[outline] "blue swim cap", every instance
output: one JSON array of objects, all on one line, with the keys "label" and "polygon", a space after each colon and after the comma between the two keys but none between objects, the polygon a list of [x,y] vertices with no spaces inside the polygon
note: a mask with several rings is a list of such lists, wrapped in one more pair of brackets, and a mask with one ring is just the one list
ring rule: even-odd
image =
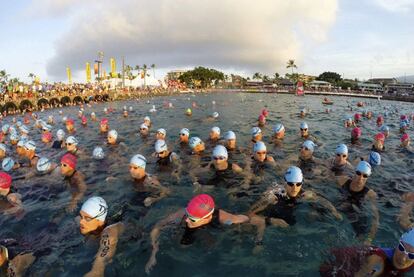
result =
[{"label": "blue swim cap", "polygon": [[104,152],[102,148],[100,147],[95,147],[93,151],[93,158],[97,160],[99,160],[103,159],[105,155],[104,156]]},{"label": "blue swim cap", "polygon": [[306,122],[302,122],[300,125],[300,128],[303,129],[308,129],[308,124]]},{"label": "blue swim cap", "polygon": [[166,140],[157,140],[155,144],[155,151],[158,153],[165,151],[169,150],[168,149],[167,145],[165,141]]},{"label": "blue swim cap", "polygon": [[369,155],[368,161],[371,166],[379,166],[381,163],[381,156],[378,152],[374,151],[371,151]]},{"label": "blue swim cap", "polygon": [[384,125],[382,127],[381,125],[380,131],[383,132],[389,132],[390,130],[388,126]]},{"label": "blue swim cap", "polygon": [[346,154],[347,156],[348,152],[348,148],[345,144],[341,144],[337,146],[336,149],[335,153],[338,154]]},{"label": "blue swim cap", "polygon": [[44,157],[43,157],[39,159],[36,166],[37,170],[42,173],[48,171],[50,169],[51,165],[51,163],[48,158]]},{"label": "blue swim cap", "polygon": [[253,149],[253,150],[255,153],[259,151],[266,151],[267,149],[265,143],[261,141],[259,141],[255,143]]},{"label": "blue swim cap", "polygon": [[108,137],[112,137],[116,140],[118,136],[118,132],[115,130],[110,130],[108,133]]},{"label": "blue swim cap", "polygon": [[400,238],[401,241],[410,245],[413,247],[414,247],[414,228],[411,229],[405,233],[403,234],[402,235]]},{"label": "blue swim cap", "polygon": [[295,166],[292,166],[287,169],[287,170],[284,177],[286,182],[293,183],[302,183],[303,181],[303,175],[301,169]]},{"label": "blue swim cap", "polygon": [[251,132],[252,136],[256,136],[261,133],[262,133],[261,129],[258,127],[253,127],[251,130]]},{"label": "blue swim cap", "polygon": [[78,145],[79,142],[78,141],[74,136],[70,136],[66,138],[66,143],[77,145]]},{"label": "blue swim cap", "polygon": [[185,128],[183,128],[182,130],[181,128],[180,134],[182,134],[188,136],[189,136],[190,132],[189,129]]},{"label": "blue swim cap", "polygon": [[358,171],[362,173],[367,174],[369,176],[371,175],[372,169],[371,165],[368,162],[364,161],[360,161],[356,169],[356,171]]},{"label": "blue swim cap", "polygon": [[279,133],[284,130],[285,130],[285,126],[284,128],[283,124],[279,123],[277,124],[273,127],[274,134],[275,133]]},{"label": "blue swim cap", "polygon": [[314,148],[316,145],[313,141],[309,140],[306,140],[302,145],[302,147],[306,147],[307,148],[312,152],[314,152]]},{"label": "blue swim cap", "polygon": [[234,132],[233,131],[229,131],[225,133],[224,138],[225,140],[229,140],[236,139],[236,136]]},{"label": "blue swim cap", "polygon": [[198,137],[191,137],[189,141],[189,145],[192,149],[196,147],[197,145],[202,143],[202,140]]},{"label": "blue swim cap", "polygon": [[213,150],[212,156],[213,158],[216,157],[225,157],[227,159],[228,157],[228,153],[226,148],[222,145],[217,145]]},{"label": "blue swim cap", "polygon": [[15,163],[13,159],[9,157],[6,157],[2,162],[2,169],[7,172],[9,172],[13,167]]}]

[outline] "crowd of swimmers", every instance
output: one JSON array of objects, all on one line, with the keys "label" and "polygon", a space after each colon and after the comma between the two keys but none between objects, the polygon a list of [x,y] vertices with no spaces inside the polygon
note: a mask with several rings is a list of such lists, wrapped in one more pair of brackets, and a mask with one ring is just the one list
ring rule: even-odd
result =
[{"label": "crowd of swimmers", "polygon": [[[89,273],[84,276],[104,276],[105,267],[115,255],[118,240],[125,227],[125,222],[107,219],[111,204],[96,193],[85,200],[89,185],[85,180],[85,175],[78,166],[78,161],[88,162],[89,154],[97,161],[103,161],[108,150],[119,156],[112,163],[124,163],[125,168],[129,163],[129,172],[135,188],[141,196],[142,206],[150,207],[175,193],[168,184],[160,182],[156,174],[149,174],[146,169],[148,158],[154,158],[160,171],[169,173],[172,179],[179,180],[188,176],[195,193],[186,206],[167,215],[153,226],[149,236],[152,250],[144,270],[149,274],[156,264],[163,230],[176,226],[183,226],[181,244],[189,245],[199,238],[198,230],[242,224],[252,224],[258,232],[253,235],[255,251],[262,251],[266,228],[270,226],[285,228],[295,224],[295,206],[302,202],[318,203],[338,221],[349,218],[356,235],[363,245],[368,246],[360,265],[348,270],[346,275],[334,275],[342,270],[326,262],[319,271],[325,276],[394,276],[414,269],[414,230],[410,217],[414,203],[414,192],[403,195],[404,204],[397,219],[402,228],[407,229],[393,248],[381,248],[370,245],[376,236],[380,220],[375,189],[367,185],[372,174],[380,174],[381,158],[384,154],[386,141],[390,139],[391,129],[385,125],[388,115],[377,115],[376,122],[378,130],[367,156],[350,158],[347,144],[340,144],[333,150],[333,158],[324,162],[313,155],[319,145],[323,145],[323,140],[314,136],[305,120],[307,113],[306,109],[301,110],[299,116],[302,121],[297,127],[301,142],[297,160],[293,164],[283,165],[273,158],[268,152],[262,129],[269,115],[267,108],[261,111],[256,126],[252,126],[250,144],[238,146],[236,132],[231,130],[223,134],[218,126],[212,127],[207,140],[192,135],[188,127],[177,131],[177,143],[167,141],[166,126],[159,126],[153,134],[151,118],[146,115],[136,130],[147,143],[142,147],[153,147],[155,153],[148,157],[138,153],[131,155],[125,142],[119,139],[118,131],[110,128],[109,115],[119,112],[105,107],[99,120],[95,113],[85,111],[92,106],[81,105],[77,117],[59,112],[65,127],[59,130],[60,122],[51,115],[44,119],[34,113],[12,118],[9,123],[3,122],[0,134],[0,157],[2,168],[0,175],[0,216],[24,216],[24,198],[19,191],[19,180],[47,177],[52,179],[63,176],[72,195],[65,210],[69,213],[79,211],[79,232],[85,236],[94,235],[100,239],[99,247]],[[275,182],[263,189],[259,198],[242,214],[222,209],[213,197],[215,188],[225,190],[231,199],[247,197],[252,185],[262,182],[261,171],[266,168],[283,176],[280,183]],[[0,271],[11,276],[22,276],[36,260],[35,249],[28,251],[18,251],[19,242],[0,239]],[[85,128],[99,125],[99,133],[105,135],[106,148],[84,149],[76,136],[76,124]],[[332,203],[318,189],[307,184],[307,180],[319,175],[336,181],[344,201]],[[350,130],[350,145],[363,145],[360,139],[363,131],[361,122],[373,118],[372,112],[362,112],[345,120],[344,127]],[[409,135],[410,123],[414,118],[413,114],[400,116],[400,148],[412,154]],[[282,147],[285,136],[285,126],[280,122],[271,127],[273,131],[270,141],[276,147]],[[37,151],[39,143],[61,153],[59,163]],[[214,124],[221,115],[215,112],[204,121]],[[128,118],[133,108],[124,106],[121,116]],[[192,107],[184,111],[189,118],[198,105],[194,102]],[[116,180],[116,176],[105,168],[108,182]],[[366,202],[370,208],[370,214],[362,208]],[[214,177],[208,180],[202,180],[207,173]],[[41,140],[35,141],[33,136],[40,134]],[[172,103],[167,103],[166,108],[173,108]],[[124,161],[125,155],[129,155],[128,160]],[[157,112],[154,106],[151,112]]]}]

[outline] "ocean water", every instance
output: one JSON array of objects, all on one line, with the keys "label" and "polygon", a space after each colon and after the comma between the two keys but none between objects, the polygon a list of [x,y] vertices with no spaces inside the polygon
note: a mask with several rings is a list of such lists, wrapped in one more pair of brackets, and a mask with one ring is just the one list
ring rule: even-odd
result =
[{"label": "ocean water", "polygon": [[[400,196],[405,192],[414,190],[414,155],[399,150],[399,114],[414,112],[413,104],[356,98],[332,97],[334,105],[325,107],[321,104],[323,97],[311,96],[300,97],[273,94],[221,92],[203,95],[185,95],[95,104],[91,108],[85,107],[87,117],[94,110],[99,118],[109,117],[110,129],[118,130],[119,138],[127,147],[113,149],[105,145],[106,136],[99,134],[99,122],[89,122],[86,128],[76,119],[77,137],[86,156],[78,161],[78,169],[85,174],[88,187],[85,198],[98,195],[103,197],[109,205],[109,219],[124,221],[126,229],[119,239],[116,255],[106,269],[105,276],[145,276],[144,268],[151,251],[149,233],[156,222],[185,205],[195,193],[188,172],[189,150],[181,148],[177,142],[180,129],[185,127],[190,129],[191,136],[198,136],[206,141],[212,126],[220,126],[222,134],[231,129],[236,133],[238,147],[250,149],[250,129],[257,124],[258,115],[265,106],[269,112],[266,126],[262,128],[268,151],[276,160],[277,168],[263,170],[261,181],[253,184],[247,194],[240,198],[229,197],[227,189],[221,187],[208,191],[215,199],[217,206],[231,213],[244,213],[273,182],[283,183],[283,175],[286,168],[296,164],[300,145],[299,126],[302,121],[307,121],[311,133],[315,135],[322,144],[316,148],[314,155],[324,162],[333,157],[336,145],[344,142],[349,146],[350,160],[369,154],[374,135],[378,132],[375,122],[376,115],[389,111],[385,121],[391,129],[391,136],[386,141],[386,150],[382,155],[382,166],[376,168],[366,184],[377,192],[380,223],[373,245],[394,247],[402,231],[396,220],[401,204]],[[150,274],[155,276],[318,276],[319,265],[326,259],[329,249],[360,244],[348,219],[337,221],[327,212],[320,212],[315,203],[298,205],[295,211],[296,224],[287,228],[266,227],[262,252],[254,253],[256,229],[246,224],[239,226],[227,226],[213,232],[204,239],[189,246],[180,245],[181,228],[170,228],[161,235],[157,264]],[[76,219],[81,203],[73,214],[65,210],[71,198],[65,182],[59,175],[14,181],[13,186],[23,194],[25,213],[17,217],[0,215],[0,239],[12,238],[22,242],[29,249],[34,249],[39,256],[28,272],[28,276],[82,276],[89,271],[98,248],[99,239],[81,236]],[[148,157],[147,172],[157,176],[163,184],[171,189],[171,195],[147,209],[142,203],[143,195],[134,190],[128,170],[129,158],[138,153]],[[154,156],[155,131],[159,128],[166,128],[169,148],[180,155],[184,169],[180,180],[176,180],[167,172],[159,171]],[[336,205],[342,196],[332,177],[323,174],[304,181],[304,190],[312,189]],[[364,109],[372,111],[375,116],[370,120],[364,119],[362,123],[363,135],[361,146],[350,146],[350,130],[343,127],[346,117]],[[64,152],[54,150],[40,142],[40,133],[32,127],[31,136],[37,142],[39,155],[48,157],[57,163]],[[287,130],[282,147],[271,143],[272,126],[282,122]],[[150,115],[153,124],[150,137],[144,141],[137,133],[145,115]],[[50,110],[40,115],[45,121],[51,113],[57,121],[52,132],[64,127],[57,110]],[[94,146],[102,146],[106,154],[105,160],[96,162],[91,157]],[[63,108],[64,115],[77,118],[78,107]],[[183,113],[194,101],[198,104],[189,118]],[[235,155],[232,161],[244,166],[246,155]],[[122,116],[123,105],[134,108],[127,119]],[[309,113],[304,119],[298,117],[301,107],[306,107]],[[115,108],[114,112],[107,116],[103,114],[103,107]],[[206,118],[216,111],[221,115],[213,122]],[[362,100],[368,104],[363,108],[357,108],[355,103]],[[23,174],[22,170],[13,173],[14,178]],[[115,215],[124,210],[122,219]],[[173,103],[173,108],[166,108],[168,102]],[[150,113],[153,104],[158,111]],[[325,162],[319,168],[327,169]],[[110,176],[114,177],[112,181],[105,181]],[[206,152],[211,153],[211,148],[207,146]],[[330,107],[330,114],[324,111]],[[409,134],[414,135],[411,127]]]}]

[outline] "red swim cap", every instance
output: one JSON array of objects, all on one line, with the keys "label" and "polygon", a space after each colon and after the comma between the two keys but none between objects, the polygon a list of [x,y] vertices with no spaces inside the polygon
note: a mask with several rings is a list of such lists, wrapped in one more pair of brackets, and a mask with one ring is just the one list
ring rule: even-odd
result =
[{"label": "red swim cap", "polygon": [[212,212],[215,206],[215,205],[214,201],[212,197],[206,194],[200,194],[191,199],[187,206],[186,210],[187,214],[193,217],[198,218],[202,218]]},{"label": "red swim cap", "polygon": [[384,141],[385,139],[385,135],[382,133],[377,133],[375,136],[375,140],[379,140]]},{"label": "red swim cap", "polygon": [[70,118],[69,117],[66,121],[66,124],[72,124],[73,125],[74,124],[74,120]]},{"label": "red swim cap", "polygon": [[260,115],[258,120],[261,121],[265,121],[266,117],[262,114]]},{"label": "red swim cap", "polygon": [[353,136],[351,137],[358,138],[362,135],[362,132],[360,128],[359,127],[355,127],[352,131],[351,135]]},{"label": "red swim cap", "polygon": [[47,139],[45,140],[51,141],[52,139],[52,134],[49,132],[45,133],[42,134],[42,139]]},{"label": "red swim cap", "polygon": [[61,159],[61,163],[65,163],[66,164],[73,169],[75,169],[77,164],[77,157],[70,153],[66,153]]},{"label": "red swim cap", "polygon": [[383,117],[382,116],[378,116],[377,118],[377,122],[382,122],[383,121]]},{"label": "red swim cap", "polygon": [[361,114],[357,113],[354,115],[354,117],[356,120],[361,119]]},{"label": "red swim cap", "polygon": [[107,118],[103,118],[100,123],[101,125],[106,124],[108,124],[108,119]]},{"label": "red swim cap", "polygon": [[407,116],[406,118],[406,115],[401,115],[400,118],[402,120],[406,120]]},{"label": "red swim cap", "polygon": [[4,172],[0,172],[0,188],[3,189],[9,189],[11,185],[12,181],[12,177],[8,174]]},{"label": "red swim cap", "polygon": [[87,118],[84,116],[83,115],[81,119],[82,123],[87,123]]},{"label": "red swim cap", "polygon": [[404,133],[401,138],[401,142],[403,142],[407,140],[409,140],[409,135],[406,133]]},{"label": "red swim cap", "polygon": [[265,109],[262,109],[262,113],[261,114],[266,117],[267,117],[269,113],[268,113],[267,109],[263,108]]}]

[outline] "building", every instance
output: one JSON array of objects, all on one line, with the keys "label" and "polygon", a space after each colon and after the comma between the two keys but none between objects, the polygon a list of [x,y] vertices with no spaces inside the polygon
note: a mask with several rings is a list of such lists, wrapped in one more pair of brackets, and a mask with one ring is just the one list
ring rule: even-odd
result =
[{"label": "building", "polygon": [[167,73],[167,78],[168,80],[177,81],[180,76],[184,74],[184,73],[188,71],[186,70],[174,70]]},{"label": "building", "polygon": [[358,82],[357,85],[357,90],[358,90],[362,92],[381,93],[385,92],[384,91],[383,86],[379,84],[367,83]]},{"label": "building", "polygon": [[399,81],[395,78],[373,78],[368,80],[368,83],[377,84],[381,85],[382,86],[386,86],[390,84],[397,84],[398,82]]},{"label": "building", "polygon": [[321,90],[319,89],[325,90],[323,89],[330,90],[332,88],[332,84],[328,82],[324,81],[321,81],[315,80],[309,83],[309,87],[316,90]]},{"label": "building", "polygon": [[414,84],[412,83],[398,83],[394,84],[388,84],[385,89],[388,93],[404,94],[408,95],[410,94],[414,94]]}]

